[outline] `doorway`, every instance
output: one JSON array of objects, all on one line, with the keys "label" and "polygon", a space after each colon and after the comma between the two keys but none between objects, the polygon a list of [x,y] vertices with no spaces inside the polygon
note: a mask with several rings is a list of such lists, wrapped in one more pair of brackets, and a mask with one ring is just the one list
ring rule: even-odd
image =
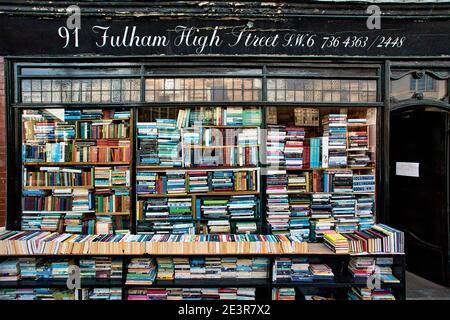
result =
[{"label": "doorway", "polygon": [[407,270],[428,280],[450,287],[449,242],[449,144],[449,110],[434,107],[422,106],[407,107],[391,112],[390,141],[390,215],[389,224],[405,232],[405,246]]}]

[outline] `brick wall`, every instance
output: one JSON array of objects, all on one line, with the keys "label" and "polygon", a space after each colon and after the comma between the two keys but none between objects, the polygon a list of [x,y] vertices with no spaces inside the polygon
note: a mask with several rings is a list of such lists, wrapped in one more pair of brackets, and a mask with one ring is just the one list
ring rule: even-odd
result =
[{"label": "brick wall", "polygon": [[4,61],[3,57],[0,57],[0,227],[5,225],[6,215],[6,126],[5,121],[6,117],[5,94],[5,88],[4,65]]}]

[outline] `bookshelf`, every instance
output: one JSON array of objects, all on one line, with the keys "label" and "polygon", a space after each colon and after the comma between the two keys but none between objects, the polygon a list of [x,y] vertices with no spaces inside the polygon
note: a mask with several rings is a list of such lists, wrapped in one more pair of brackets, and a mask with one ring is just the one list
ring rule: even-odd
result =
[{"label": "bookshelf", "polygon": [[22,113],[22,191],[22,230],[31,230],[62,231],[76,233],[117,233],[126,232],[130,228],[131,170],[132,163],[131,154],[133,147],[133,114],[129,109],[119,108],[102,108],[94,109],[68,108],[44,109],[25,109]]},{"label": "bookshelf", "polygon": [[269,232],[280,234],[301,233],[306,241],[321,241],[324,230],[335,230],[343,234],[365,230],[375,223],[376,211],[376,183],[377,165],[376,108],[333,107],[307,108],[282,106],[271,108],[266,114],[266,125],[267,129],[264,174],[267,198],[266,205],[266,216]]},{"label": "bookshelf", "polygon": [[[250,299],[281,299],[272,295],[274,291],[292,291],[294,300],[305,300],[313,296],[344,300],[357,298],[370,300],[380,298],[380,292],[386,298],[404,299],[406,290],[404,285],[405,269],[405,256],[401,254],[368,254],[362,255],[336,254],[320,244],[311,248],[311,252],[303,255],[293,254],[226,255],[173,255],[169,256],[157,255],[124,255],[120,256],[100,255],[76,255],[66,256],[48,255],[37,257],[28,256],[0,257],[0,269],[15,267],[8,281],[0,281],[0,296],[29,297],[39,300],[44,289],[48,290],[47,294],[58,292],[65,291],[65,298],[72,300],[96,299],[121,300],[156,297],[161,294],[175,298],[181,294],[184,298],[199,299],[203,297],[202,292],[213,294],[217,298],[238,299],[236,295],[250,293]],[[368,264],[373,266],[377,265],[382,268],[380,284],[374,295],[367,287],[366,277]],[[66,282],[68,265],[76,265],[80,267],[81,274],[80,289],[68,290]],[[321,272],[315,271],[325,266],[332,272],[328,277]],[[221,290],[222,295],[215,292],[219,288],[231,290],[226,296],[226,290]],[[363,291],[363,296],[354,296]],[[104,295],[98,298],[95,293]]]},{"label": "bookshelf", "polygon": [[138,233],[214,233],[218,234],[235,233],[262,233],[262,217],[260,200],[261,184],[259,151],[262,119],[261,107],[234,107],[177,107],[169,109],[153,107],[139,109],[137,119],[137,156],[136,175],[137,229]]},{"label": "bookshelf", "polygon": [[344,233],[365,230],[375,223],[376,209],[377,138],[376,107],[329,107],[313,108],[309,106],[219,106],[211,104],[207,106],[140,107],[133,109],[116,108],[82,109],[32,109],[23,111],[23,144],[22,229],[27,230],[41,229],[88,233],[124,232],[131,230],[141,233],[255,233],[300,234],[308,241],[322,241],[322,233],[327,230],[334,230]]}]

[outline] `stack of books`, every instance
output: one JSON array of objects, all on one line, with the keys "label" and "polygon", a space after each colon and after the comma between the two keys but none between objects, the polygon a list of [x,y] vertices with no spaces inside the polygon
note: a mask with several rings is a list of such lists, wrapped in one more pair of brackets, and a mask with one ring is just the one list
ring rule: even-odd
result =
[{"label": "stack of books", "polygon": [[75,300],[74,290],[63,289],[53,288],[17,288],[11,289],[0,289],[0,300]]},{"label": "stack of books", "polygon": [[137,137],[139,142],[138,159],[139,163],[149,165],[159,165],[158,146],[158,130],[156,122],[138,122],[136,126],[137,128]]},{"label": "stack of books", "polygon": [[208,219],[218,219],[229,218],[228,205],[228,199],[224,198],[206,198],[202,199],[197,199],[197,203],[201,202],[200,211],[196,211],[201,213],[201,217]]},{"label": "stack of books", "polygon": [[41,212],[40,230],[45,231],[49,231],[53,232],[58,230],[61,222],[62,222],[63,218],[63,214],[62,213],[54,212]]},{"label": "stack of books", "polygon": [[292,173],[288,175],[288,183],[287,185],[288,191],[303,192],[310,192],[311,188],[310,187],[311,182],[310,179],[310,173],[306,172],[301,173],[297,174]]},{"label": "stack of books", "polygon": [[255,300],[256,296],[256,288],[175,288],[151,288],[129,289],[127,293],[127,300]]},{"label": "stack of books", "polygon": [[194,193],[208,192],[209,190],[208,177],[208,172],[204,171],[190,171],[188,174],[188,191]]},{"label": "stack of books", "polygon": [[291,271],[291,281],[294,282],[309,282],[313,281],[313,275],[310,269],[310,265],[307,258],[301,257],[297,258],[292,258]]},{"label": "stack of books", "polygon": [[287,192],[288,185],[288,181],[287,174],[286,170],[281,170],[269,169],[267,170],[266,183],[266,191],[268,194],[275,193],[279,193],[283,194]]},{"label": "stack of books", "polygon": [[102,288],[82,289],[81,292],[81,300],[121,300],[122,298],[122,289],[120,288],[116,288],[113,287],[109,288]]},{"label": "stack of books", "polygon": [[184,193],[186,192],[185,179],[185,173],[168,172],[167,175],[167,193],[170,194]]},{"label": "stack of books", "polygon": [[296,288],[291,287],[287,287],[285,288],[281,287],[279,288],[272,288],[272,300],[295,300],[295,294],[296,296],[295,289]]},{"label": "stack of books", "polygon": [[19,267],[20,271],[21,279],[36,279],[37,275],[37,259],[33,257],[22,257],[24,258],[19,258]]},{"label": "stack of books", "polygon": [[303,195],[289,195],[290,219],[290,234],[302,235],[303,239],[308,240],[310,236],[310,218],[309,220],[310,212],[310,205],[311,201],[309,196]]},{"label": "stack of books", "polygon": [[79,264],[80,268],[80,272],[81,278],[93,278],[97,279],[118,280],[122,279],[122,258],[100,257],[91,257],[89,258],[81,258]]},{"label": "stack of books", "polygon": [[[349,132],[348,133],[348,162],[349,166],[354,167],[363,167],[367,166],[370,161],[370,158],[367,153],[369,149],[369,143],[367,127],[367,119],[364,118],[360,119],[348,119]],[[356,131],[352,130],[356,128]]]},{"label": "stack of books", "polygon": [[95,167],[95,186],[130,186],[130,174],[129,167],[118,166],[114,167]]},{"label": "stack of books", "polygon": [[237,222],[235,225],[235,232],[238,234],[253,234],[257,232],[257,226],[255,222]]},{"label": "stack of books", "polygon": [[159,193],[156,186],[157,185],[157,181],[159,177],[158,173],[154,172],[142,171],[137,171],[136,174],[136,193],[139,194],[154,194]]},{"label": "stack of books", "polygon": [[231,219],[249,219],[256,218],[257,197],[253,195],[238,195],[234,196],[231,196],[227,204],[228,208],[229,215]]},{"label": "stack of books", "polygon": [[209,220],[207,223],[208,229],[208,233],[213,234],[224,234],[231,233],[231,226],[229,221],[227,220]]},{"label": "stack of books", "polygon": [[289,233],[289,226],[290,214],[289,199],[288,195],[279,195],[269,194],[267,197],[267,221],[273,234],[284,234]]},{"label": "stack of books", "polygon": [[323,233],[324,242],[325,241],[326,246],[336,253],[349,253],[349,244],[346,237],[345,237],[339,233],[332,231],[327,231]]},{"label": "stack of books", "polygon": [[243,124],[243,108],[241,107],[226,107],[226,109],[224,119],[224,123],[225,125],[234,126],[242,126]]},{"label": "stack of books", "polygon": [[331,268],[326,264],[310,264],[310,270],[314,281],[331,282],[335,281],[334,280],[334,274]]},{"label": "stack of books", "polygon": [[17,281],[21,279],[20,274],[19,263],[18,259],[8,259],[0,263],[0,282],[4,282],[6,281],[10,282]]},{"label": "stack of books", "polygon": [[243,115],[243,125],[246,126],[260,126],[261,124],[262,119],[261,114],[261,109],[259,108],[244,108]]},{"label": "stack of books", "polygon": [[286,167],[295,168],[303,168],[303,141],[305,137],[305,132],[304,128],[288,127],[286,129],[285,144],[284,153],[285,159],[285,163]]},{"label": "stack of books", "polygon": [[51,262],[52,278],[53,279],[67,279],[68,277],[68,272],[69,266],[72,264],[66,259],[60,259],[62,260],[58,260]]},{"label": "stack of books", "polygon": [[169,198],[167,203],[168,205],[169,212],[168,219],[171,220],[188,220],[192,219],[192,202],[191,198]]},{"label": "stack of books", "polygon": [[153,225],[153,233],[158,234],[195,234],[195,227],[193,222],[182,222],[184,223],[176,222],[154,222]]},{"label": "stack of books", "polygon": [[153,258],[133,258],[128,265],[127,270],[126,280],[125,285],[152,285],[155,279],[156,275],[156,266],[155,262]]},{"label": "stack of books", "polygon": [[232,171],[214,171],[213,173],[212,171],[211,183],[211,187],[212,191],[233,191],[234,187],[233,178],[234,175]]},{"label": "stack of books", "polygon": [[177,124],[175,119],[156,119],[156,123],[158,132],[158,150],[159,164],[162,166],[175,167],[179,167],[183,164],[180,156],[180,150],[181,134],[179,129],[177,128]]},{"label": "stack of books", "polygon": [[322,166],[326,168],[327,167],[334,168],[347,167],[347,114],[329,114],[323,118],[322,122],[324,135],[322,146]]},{"label": "stack of books", "polygon": [[[73,211],[68,211],[64,216],[64,228],[65,232],[77,234],[78,233],[82,233],[84,228],[83,227],[83,218],[84,214],[81,212]],[[86,232],[86,230],[83,231]]]},{"label": "stack of books", "polygon": [[396,300],[395,297],[390,289],[374,289],[357,287],[353,287],[348,293],[348,299],[351,300]]},{"label": "stack of books", "polygon": [[358,224],[358,230],[363,230],[368,229],[375,224],[374,213],[374,200],[373,196],[358,196],[356,199],[357,203],[356,204],[356,217],[359,219]]},{"label": "stack of books", "polygon": [[174,280],[174,263],[172,258],[166,257],[159,257],[156,259],[157,265],[157,277],[156,275],[157,280]]},{"label": "stack of books", "polygon": [[359,219],[355,215],[356,200],[353,194],[333,194],[330,202],[332,206],[332,212],[333,216],[336,221],[335,230],[340,233],[352,233],[358,230],[358,225]]},{"label": "stack of books", "polygon": [[285,145],[286,132],[284,126],[269,125],[267,129],[267,136],[266,157],[267,165],[276,167],[281,166],[285,166],[286,164],[284,153]]},{"label": "stack of books", "polygon": [[149,220],[158,219],[168,219],[169,217],[169,212],[168,199],[166,198],[149,198],[144,204],[143,211],[145,219]]}]

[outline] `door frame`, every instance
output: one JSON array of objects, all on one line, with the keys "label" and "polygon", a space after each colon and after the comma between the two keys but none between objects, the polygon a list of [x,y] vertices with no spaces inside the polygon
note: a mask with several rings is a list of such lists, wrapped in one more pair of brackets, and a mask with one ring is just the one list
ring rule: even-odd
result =
[{"label": "door frame", "polygon": [[[447,155],[446,168],[446,186],[447,190],[446,195],[446,200],[447,206],[445,210],[447,211],[447,230],[448,228],[447,239],[442,239],[447,242],[447,259],[446,264],[448,269],[445,275],[444,281],[447,286],[450,286],[450,104],[443,101],[428,99],[409,99],[392,105],[390,109],[390,118],[392,118],[393,114],[398,114],[407,110],[413,110],[428,106],[436,108],[448,113],[446,127],[447,137],[445,142],[446,144]],[[401,230],[406,233],[424,246],[431,248],[440,249],[435,245],[427,242],[421,239],[411,231],[407,230]],[[394,170],[389,160],[389,170],[388,174],[390,178]],[[389,210],[389,219],[392,214],[392,210]]]}]

